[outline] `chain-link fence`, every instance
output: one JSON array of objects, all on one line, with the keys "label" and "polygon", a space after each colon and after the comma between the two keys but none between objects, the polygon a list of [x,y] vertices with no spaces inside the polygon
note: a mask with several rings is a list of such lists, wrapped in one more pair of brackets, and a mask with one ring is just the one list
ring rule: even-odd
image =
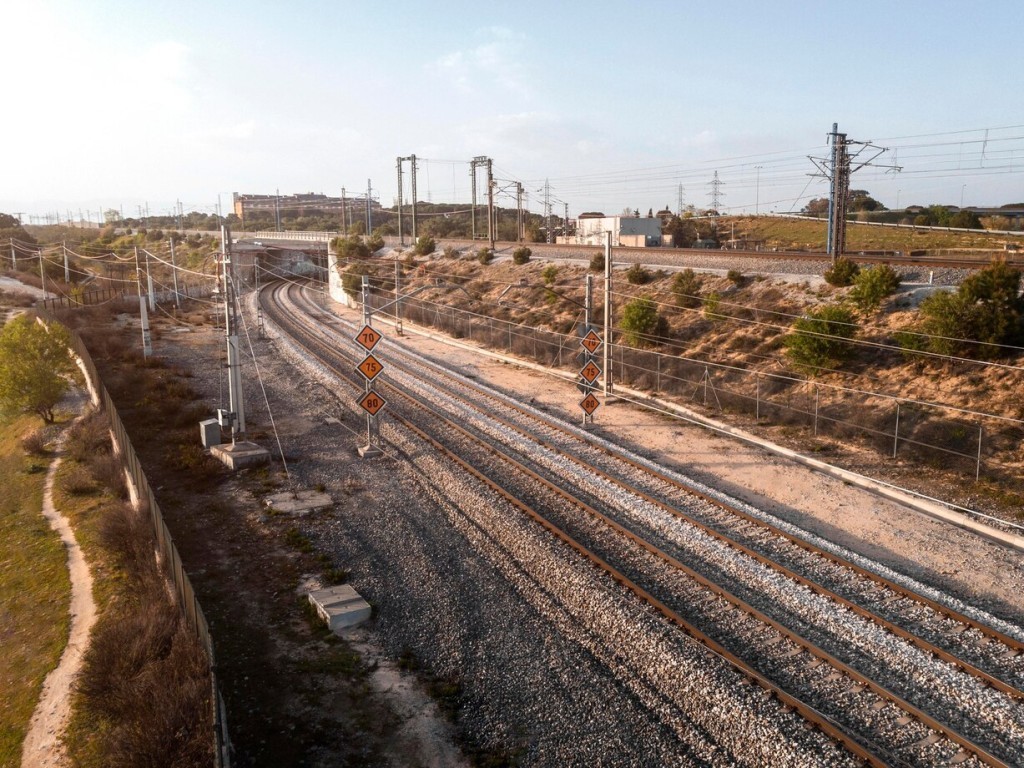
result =
[{"label": "chain-link fence", "polygon": [[[670,354],[651,349],[637,349],[612,340],[610,348],[610,381],[661,397],[738,426],[789,427],[788,437],[808,438],[807,451],[819,452],[824,440],[854,442],[883,456],[983,478],[1020,477],[1024,452],[1024,421],[886,394],[816,382],[789,375],[760,372]],[[547,366],[576,372],[580,366],[579,329],[563,334],[412,297],[401,300],[401,318]],[[386,306],[385,314],[395,314],[394,294],[378,289],[369,294],[370,307]]]}]

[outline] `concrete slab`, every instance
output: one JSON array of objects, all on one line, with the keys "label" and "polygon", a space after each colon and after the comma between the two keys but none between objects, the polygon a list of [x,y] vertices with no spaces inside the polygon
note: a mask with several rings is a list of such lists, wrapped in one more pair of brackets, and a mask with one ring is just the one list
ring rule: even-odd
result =
[{"label": "concrete slab", "polygon": [[233,470],[237,470],[247,467],[261,465],[269,462],[270,454],[268,450],[254,443],[242,441],[231,444],[218,445],[211,448],[211,455],[219,460]]},{"label": "concrete slab", "polygon": [[301,491],[288,491],[274,494],[264,498],[264,503],[267,507],[282,513],[301,516],[310,512],[330,507],[334,503],[332,497],[323,492],[308,490]]},{"label": "concrete slab", "polygon": [[370,605],[349,585],[339,585],[308,593],[308,598],[328,627],[332,631],[354,626],[370,618],[372,609]]}]

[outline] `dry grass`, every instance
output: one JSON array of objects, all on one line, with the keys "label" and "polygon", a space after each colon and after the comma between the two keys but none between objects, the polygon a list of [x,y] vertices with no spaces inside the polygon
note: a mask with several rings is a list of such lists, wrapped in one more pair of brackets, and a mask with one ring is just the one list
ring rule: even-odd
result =
[{"label": "dry grass", "polygon": [[32,429],[34,419],[23,417],[8,421],[0,420],[0,531],[0,646],[0,740],[0,766],[20,765],[22,743],[46,674],[55,666],[66,642],[69,624],[67,609],[70,593],[64,547],[41,514],[44,473],[28,471],[36,463],[24,454],[19,443]]},{"label": "dry grass", "polygon": [[95,576],[100,613],[75,691],[73,719],[65,741],[74,764],[85,767],[154,765],[207,766],[212,763],[209,671],[203,650],[169,596],[166,581],[156,564],[154,539],[146,510],[138,511],[117,497],[124,495],[123,475],[107,441],[103,450],[99,443],[107,435],[105,419],[94,415],[83,421],[68,442],[84,455],[80,461],[69,460],[67,469],[59,479],[65,497],[59,503],[74,507],[74,485],[68,478],[87,477],[97,501],[89,505],[80,501],[73,511],[74,523]]}]

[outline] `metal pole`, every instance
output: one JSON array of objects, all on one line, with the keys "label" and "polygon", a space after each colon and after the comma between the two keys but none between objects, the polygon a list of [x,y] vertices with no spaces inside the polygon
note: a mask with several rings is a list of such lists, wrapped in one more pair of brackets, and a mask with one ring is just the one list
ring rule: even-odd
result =
[{"label": "metal pole", "polygon": [[230,250],[230,232],[226,226],[221,226],[222,242],[221,247],[225,302],[226,332],[228,360],[229,405],[232,415],[232,444],[238,439],[245,440],[246,427],[240,365],[239,345],[236,327],[237,321],[233,281],[235,272]]},{"label": "metal pole", "polygon": [[524,239],[523,204],[523,184],[517,181],[517,241],[521,243]]},{"label": "metal pole", "polygon": [[759,371],[755,375],[755,423],[759,423],[759,407],[760,397],[759,399],[760,380]]},{"label": "metal pole", "polygon": [[898,435],[900,415],[900,401],[896,400],[896,414],[894,436],[893,458],[897,458],[898,439]]},{"label": "metal pole", "polygon": [[281,231],[280,215],[280,197],[279,190],[277,188],[275,198],[275,217],[276,231],[279,232]]},{"label": "metal pole", "polygon": [[607,399],[612,391],[612,382],[611,359],[610,351],[612,342],[611,331],[611,290],[612,262],[611,243],[612,233],[607,231],[605,241],[605,271],[604,294],[604,326],[603,363],[604,381],[603,394]]},{"label": "metal pole", "polygon": [[12,236],[10,239],[10,244],[12,263],[12,268],[16,270],[17,265],[16,253],[13,238]]},{"label": "metal pole", "polygon": [[68,252],[66,245],[66,241],[62,241],[62,246],[64,265],[64,270],[65,284],[70,283],[69,265]]},{"label": "metal pole", "polygon": [[137,272],[137,278],[138,294],[140,309],[140,320],[143,343],[143,352],[144,358],[148,358],[152,354],[151,337],[148,322],[148,317],[146,303],[142,290],[141,269],[138,254],[138,247],[136,246],[134,250]]},{"label": "metal pole", "polygon": [[341,229],[340,236],[346,236],[348,227],[347,220],[347,211],[346,188],[342,186],[341,191]]},{"label": "metal pole", "polygon": [[150,311],[155,311],[155,297],[153,287],[153,281],[151,273],[150,258],[150,254],[147,249],[145,252],[146,256],[147,295]]},{"label": "metal pole", "polygon": [[495,182],[493,178],[492,167],[492,160],[488,157],[487,164],[488,192],[488,233],[490,248],[494,252],[496,235],[494,223],[494,194]]},{"label": "metal pole", "polygon": [[417,163],[416,154],[410,155],[410,161],[412,178],[411,178],[412,234],[413,243],[415,243],[418,235],[417,232]]},{"label": "metal pole", "polygon": [[403,158],[399,157],[396,159],[397,173],[397,223],[400,247],[405,247],[405,242],[402,225],[403,183],[403,169],[402,164]]},{"label": "metal pole", "polygon": [[402,336],[401,303],[400,304],[401,275],[400,262],[396,257],[395,264],[395,322],[396,332],[398,336]]},{"label": "metal pole", "polygon": [[367,179],[367,186],[366,209],[366,235],[369,236],[372,232],[372,213],[371,209],[372,189],[371,179]]},{"label": "metal pole", "polygon": [[983,425],[979,423],[979,435],[977,456],[976,475],[976,482],[980,481],[980,472],[982,451],[983,435]]},{"label": "metal pole", "polygon": [[814,419],[813,432],[814,436],[817,436],[818,430],[818,422],[819,400],[819,394],[820,388],[815,384],[815,400]]},{"label": "metal pole", "polygon": [[471,188],[471,239],[476,241],[476,209],[477,199],[476,176],[476,162],[474,159],[470,164]]},{"label": "metal pole", "polygon": [[45,275],[43,263],[43,258],[42,249],[39,249],[38,252],[39,261],[41,278],[41,288],[43,292],[43,301],[45,302],[47,299],[47,295],[45,285]]},{"label": "metal pole", "polygon": [[172,267],[173,289],[174,289],[176,309],[181,310],[180,297],[178,289],[177,274],[175,254],[175,246],[174,237],[169,238],[170,248],[170,255]]}]

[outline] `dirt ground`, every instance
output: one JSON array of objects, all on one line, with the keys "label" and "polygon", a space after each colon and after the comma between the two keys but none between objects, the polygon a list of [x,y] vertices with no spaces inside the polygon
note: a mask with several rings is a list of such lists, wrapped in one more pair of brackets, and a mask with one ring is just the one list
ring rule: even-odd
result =
[{"label": "dirt ground", "polygon": [[[229,711],[229,727],[237,744],[236,765],[291,764],[319,765],[340,755],[386,765],[451,765],[457,752],[448,729],[424,698],[422,689],[391,669],[372,636],[353,638],[354,646],[341,645],[315,624],[296,619],[297,588],[307,577],[333,564],[319,562],[315,552],[296,551],[289,522],[266,515],[259,500],[274,489],[274,477],[247,471],[224,481],[219,473],[200,480],[193,469],[184,475],[170,468],[158,435],[146,432],[146,414],[127,407],[122,412],[203,605],[217,645],[219,673]],[[592,432],[768,510],[786,521],[967,602],[1019,627],[1024,626],[1024,559],[1018,553],[753,447],[621,402],[600,406]],[[398,343],[571,420],[579,420],[578,391],[567,381],[408,332]],[[187,380],[203,394],[203,406],[218,407],[218,371],[210,365],[223,345],[223,335],[210,325],[185,327],[154,319],[157,352],[174,366],[191,367],[195,378]],[[301,373],[288,362],[261,365],[267,390],[287,392],[291,409],[274,413],[293,446],[324,429],[324,420]],[[347,434],[330,458],[348,472],[359,435]],[[338,514],[352,512],[367,500],[356,491],[351,499],[338,499]],[[358,314],[332,303],[333,310],[353,321]],[[129,325],[125,330],[135,344],[137,329]],[[273,437],[263,434],[259,441],[271,447]],[[390,339],[396,336],[386,325],[380,328]],[[310,397],[294,396],[296,385]],[[353,646],[361,656],[358,661],[351,658]]]},{"label": "dirt ground", "polygon": [[[1020,553],[945,523],[938,522],[921,513],[769,453],[757,447],[621,402],[599,407],[595,414],[593,433],[634,448],[640,454],[759,507],[810,532],[968,602],[1016,624],[1024,625],[1024,558]],[[401,343],[414,351],[440,359],[468,376],[493,384],[571,421],[580,419],[579,393],[570,382],[465,350],[437,340],[407,332]],[[333,303],[336,312],[354,322],[359,319],[357,313]]]}]

